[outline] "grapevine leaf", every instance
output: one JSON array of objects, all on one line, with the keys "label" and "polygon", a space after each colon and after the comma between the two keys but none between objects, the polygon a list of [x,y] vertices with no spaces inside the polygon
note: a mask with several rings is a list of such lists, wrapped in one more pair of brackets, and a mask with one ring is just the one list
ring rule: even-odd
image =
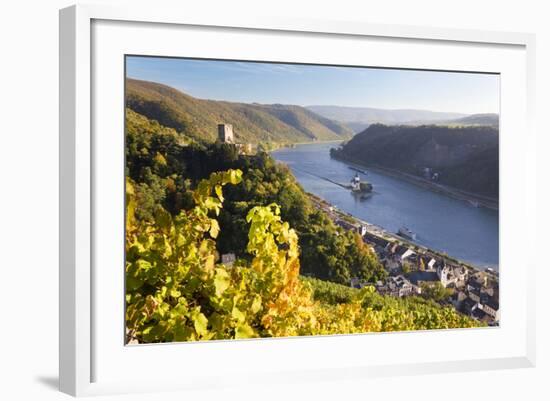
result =
[{"label": "grapevine leaf", "polygon": [[254,298],[254,299],[251,306],[251,310],[254,314],[258,312],[262,309],[261,297],[258,295],[257,294]]},{"label": "grapevine leaf", "polygon": [[172,221],[170,214],[165,210],[161,208],[159,208],[156,213],[155,219],[159,227],[165,231],[167,231],[170,229]]},{"label": "grapevine leaf", "polygon": [[238,325],[235,331],[235,338],[237,339],[241,339],[257,337],[255,332],[254,329],[244,322],[243,324]]},{"label": "grapevine leaf", "polygon": [[220,185],[216,185],[215,188],[215,192],[221,202],[225,201],[224,200],[223,194],[222,191],[222,186]]},{"label": "grapevine leaf", "polygon": [[239,322],[244,322],[246,318],[245,314],[235,306],[234,306],[232,310],[232,317]]},{"label": "grapevine leaf", "polygon": [[219,234],[220,228],[218,223],[217,220],[213,219],[211,221],[210,231],[209,232],[212,238],[217,238],[218,234]]},{"label": "grapevine leaf", "polygon": [[234,185],[238,184],[241,181],[242,177],[242,172],[239,170],[230,170],[230,183]]},{"label": "grapevine leaf", "polygon": [[208,322],[208,320],[204,314],[199,312],[200,313],[195,313],[192,318],[193,320],[195,330],[199,336],[206,336],[208,332],[207,328]]},{"label": "grapevine leaf", "polygon": [[230,281],[228,273],[223,269],[219,268],[216,269],[216,274],[214,280],[214,284],[215,288],[216,296],[220,297],[230,285]]}]

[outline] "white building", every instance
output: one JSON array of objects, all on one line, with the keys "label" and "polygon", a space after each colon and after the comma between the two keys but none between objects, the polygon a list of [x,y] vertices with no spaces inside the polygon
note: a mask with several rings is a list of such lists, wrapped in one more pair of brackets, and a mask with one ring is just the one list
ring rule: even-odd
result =
[{"label": "white building", "polygon": [[415,254],[416,253],[409,248],[400,256],[401,261],[403,261],[410,257],[411,256]]},{"label": "white building", "polygon": [[455,284],[457,280],[456,276],[453,274],[453,270],[452,267],[445,264],[443,264],[437,267],[437,274],[440,280],[441,284],[445,287],[449,286],[451,284]]}]

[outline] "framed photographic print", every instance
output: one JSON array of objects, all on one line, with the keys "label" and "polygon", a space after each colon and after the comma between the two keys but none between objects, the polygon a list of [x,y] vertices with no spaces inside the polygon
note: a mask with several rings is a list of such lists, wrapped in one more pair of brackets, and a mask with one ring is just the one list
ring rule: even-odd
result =
[{"label": "framed photographic print", "polygon": [[[534,362],[533,246],[527,234],[534,223],[534,142],[531,130],[534,39],[531,35],[330,22],[260,19],[236,21],[148,10],[77,6],[60,11],[60,180],[61,184],[60,339],[60,390],[75,395],[168,389],[191,389],[267,382],[351,377],[355,379],[402,374],[413,368],[418,373],[533,366]],[[161,371],[145,367],[164,365]]]}]

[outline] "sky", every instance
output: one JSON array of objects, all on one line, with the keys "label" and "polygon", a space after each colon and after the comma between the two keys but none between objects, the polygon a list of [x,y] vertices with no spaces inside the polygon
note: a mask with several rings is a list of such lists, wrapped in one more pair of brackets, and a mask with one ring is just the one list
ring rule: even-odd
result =
[{"label": "sky", "polygon": [[480,113],[499,113],[499,76],[492,74],[390,69],[355,67],[267,63],[236,61],[203,60],[175,58],[128,56],[126,62],[127,77],[166,84],[197,98],[240,102],[269,104],[278,103],[304,106],[315,105],[329,105],[391,109],[417,109],[471,114]]}]

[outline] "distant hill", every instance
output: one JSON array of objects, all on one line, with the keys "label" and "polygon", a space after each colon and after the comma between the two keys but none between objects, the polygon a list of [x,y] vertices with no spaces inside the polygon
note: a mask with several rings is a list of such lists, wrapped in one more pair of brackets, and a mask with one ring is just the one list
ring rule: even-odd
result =
[{"label": "distant hill", "polygon": [[488,113],[484,114],[475,114],[465,117],[454,120],[453,122],[457,124],[472,125],[485,125],[498,127],[499,123],[499,115],[492,113]]},{"label": "distant hill", "polygon": [[370,124],[371,123],[359,122],[345,122],[346,126],[350,128],[354,133],[358,133],[364,131]]},{"label": "distant hill", "polygon": [[467,191],[486,196],[497,198],[499,189],[499,154],[498,149],[499,137],[497,128],[486,126],[463,126],[453,127],[433,125],[415,126],[389,126],[378,124],[372,124],[364,131],[356,135],[340,149],[333,152],[334,156],[365,165],[384,167],[415,175],[421,176],[426,166],[439,174],[438,182]]},{"label": "distant hill", "polygon": [[444,112],[438,112],[426,110],[406,109],[383,109],[364,107],[321,106],[307,106],[308,109],[327,118],[338,121],[347,125],[356,132],[360,132],[371,124],[380,123],[388,125],[397,125],[411,122],[412,121],[428,121],[433,122],[451,120],[467,117],[467,114]]},{"label": "distant hill", "polygon": [[283,142],[287,143],[346,139],[352,136],[353,132],[343,124],[319,115],[301,106],[275,104],[271,105],[251,104],[206,100],[195,98],[169,86],[157,83],[132,79],[126,79],[126,106],[130,109],[192,138],[209,141],[215,141],[217,137],[217,125],[221,123],[232,124],[237,141],[250,143],[269,142]]},{"label": "distant hill", "polygon": [[498,128],[499,124],[499,115],[494,113],[486,113],[482,114],[475,114],[455,119],[432,121],[434,120],[426,120],[410,121],[403,124],[407,125],[432,125],[455,126],[490,126]]}]

